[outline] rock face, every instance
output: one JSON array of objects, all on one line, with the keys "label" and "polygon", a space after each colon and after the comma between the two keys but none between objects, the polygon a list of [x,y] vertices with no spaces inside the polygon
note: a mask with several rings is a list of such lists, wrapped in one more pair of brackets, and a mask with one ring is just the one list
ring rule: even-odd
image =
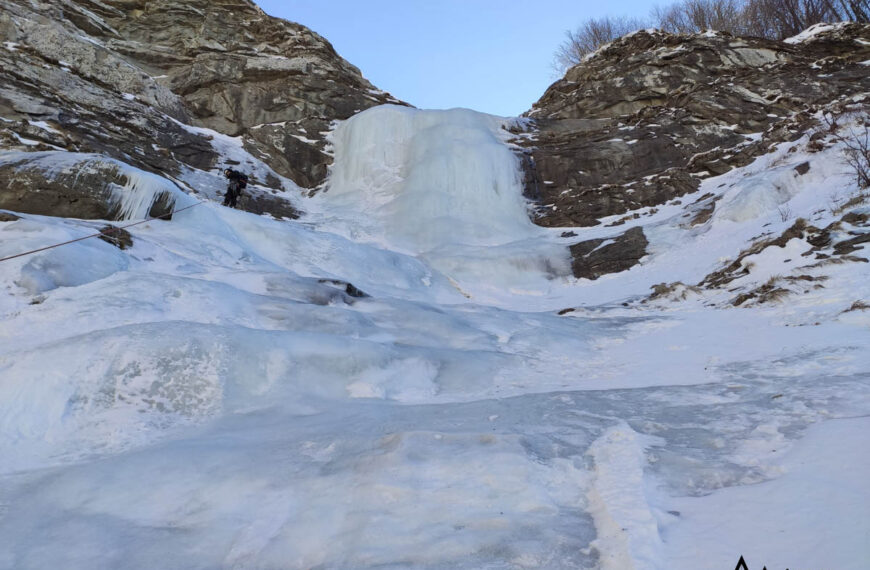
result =
[{"label": "rock face", "polygon": [[232,136],[243,136],[245,146],[279,173],[304,187],[314,187],[323,181],[331,158],[325,151],[324,137],[332,121],[345,119],[362,110],[383,103],[401,103],[366,81],[358,69],[340,57],[325,39],[303,26],[269,16],[251,2],[235,0],[149,1],[112,0],[104,2],[80,1],[80,5],[98,16],[115,32],[103,34],[107,46],[156,78],[182,100],[197,124]]},{"label": "rock face", "polygon": [[870,25],[841,24],[792,44],[716,33],[682,36],[650,31],[637,32],[609,44],[567,72],[564,78],[553,84],[527,114],[526,130],[516,140],[525,148],[526,194],[541,203],[537,224],[553,227],[597,225],[601,219],[664,203],[697,189],[701,179],[744,165],[783,140],[793,140],[805,132],[816,107],[870,91],[870,74],[864,62],[870,59]]},{"label": "rock face", "polygon": [[4,146],[26,150],[60,150],[101,153],[149,170],[177,173],[183,165],[200,168],[211,166],[219,159],[207,140],[184,129],[176,120],[188,120],[184,101],[154,79],[76,28],[66,16],[73,4],[50,3],[4,2],[0,10],[0,118],[0,138]]},{"label": "rock face", "polygon": [[572,270],[575,277],[594,280],[605,274],[619,272],[629,269],[640,261],[646,254],[646,249],[648,241],[641,227],[634,227],[614,239],[595,239],[583,241],[571,246],[570,250],[572,257]]},{"label": "rock face", "polygon": [[[63,151],[101,154],[146,171],[177,177],[193,170],[216,172],[239,161],[226,154],[228,146],[241,146],[264,164],[243,166],[253,179],[243,207],[284,217],[299,215],[282,193],[300,186],[313,189],[324,181],[331,158],[324,138],[333,122],[380,103],[402,103],[373,87],[356,68],[339,57],[328,42],[305,27],[268,16],[248,0],[141,1],[131,0],[9,0],[0,5],[0,147],[7,151]],[[105,216],[108,204],[97,205],[103,188],[114,181],[110,173],[95,182],[94,191],[61,193],[58,186],[42,185],[43,208],[23,195],[36,183],[34,169],[18,172],[15,164],[6,163],[0,192],[0,204],[16,204],[20,210],[44,213],[50,203],[53,214],[83,218]],[[239,137],[230,142],[214,140],[217,134]],[[216,176],[211,185],[224,186]]]},{"label": "rock face", "polygon": [[169,219],[179,190],[169,187],[165,179],[132,169],[122,163],[105,158],[101,155],[47,151],[7,153],[0,155],[0,208],[41,215],[94,219],[120,220],[131,216]]}]

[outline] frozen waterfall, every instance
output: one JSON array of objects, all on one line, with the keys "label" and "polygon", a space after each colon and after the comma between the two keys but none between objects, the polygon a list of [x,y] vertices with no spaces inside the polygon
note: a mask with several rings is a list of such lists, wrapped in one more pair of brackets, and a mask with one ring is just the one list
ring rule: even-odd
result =
[{"label": "frozen waterfall", "polygon": [[532,223],[523,190],[518,158],[505,142],[505,119],[465,109],[421,110],[386,104],[363,112],[339,125],[332,136],[335,158],[326,192],[319,197],[321,210],[329,213],[333,227],[342,227],[349,238],[420,256],[455,280],[470,282],[490,281],[493,285],[526,289],[532,277],[538,286],[548,278],[569,273],[566,247],[550,242],[551,232]]},{"label": "frozen waterfall", "polygon": [[516,157],[498,136],[503,119],[463,109],[423,111],[387,104],[364,112],[340,125],[334,133],[335,163],[329,182],[328,199],[350,205],[369,216],[387,233],[389,241],[415,252],[423,252],[449,245],[498,245],[541,234],[529,219]]}]

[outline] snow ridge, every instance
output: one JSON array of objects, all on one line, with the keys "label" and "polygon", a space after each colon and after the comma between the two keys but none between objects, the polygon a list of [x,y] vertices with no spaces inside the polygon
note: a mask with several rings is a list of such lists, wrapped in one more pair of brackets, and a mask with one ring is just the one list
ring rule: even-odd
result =
[{"label": "snow ridge", "polygon": [[593,482],[587,494],[588,508],[594,520],[598,536],[590,546],[599,552],[601,570],[654,570],[663,567],[659,564],[662,541],[658,534],[657,523],[645,494],[644,467],[646,463],[642,436],[634,431],[624,421],[606,430],[591,446],[587,453],[594,460]]}]

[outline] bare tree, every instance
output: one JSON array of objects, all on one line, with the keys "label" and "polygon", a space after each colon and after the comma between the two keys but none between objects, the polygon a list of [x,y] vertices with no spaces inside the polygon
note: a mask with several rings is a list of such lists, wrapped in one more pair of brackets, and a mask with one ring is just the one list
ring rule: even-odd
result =
[{"label": "bare tree", "polygon": [[841,19],[864,23],[870,23],[870,4],[865,0],[825,0],[831,10],[836,12]]},{"label": "bare tree", "polygon": [[861,188],[870,188],[870,129],[865,125],[863,133],[851,131],[850,137],[841,139],[846,147],[846,157],[848,164],[852,167]]},{"label": "bare tree", "polygon": [[664,8],[658,7],[654,8],[652,13],[658,27],[671,33],[684,34],[694,33],[705,30],[725,31],[737,35],[742,35],[745,31],[745,23],[743,17],[744,0],[684,0]]},{"label": "bare tree", "polygon": [[646,27],[646,22],[638,18],[622,17],[603,17],[603,18],[587,20],[575,30],[566,32],[566,40],[558,47],[554,60],[554,66],[558,72],[562,72],[582,61],[584,56],[595,51],[602,46],[633,31]]},{"label": "bare tree", "polygon": [[[728,32],[734,35],[756,36],[771,39],[782,39],[796,35],[814,24],[825,22],[850,21],[870,23],[870,0],[679,0],[665,7],[656,7],[652,12],[651,18],[653,25],[668,32],[682,34],[696,33],[708,29]],[[566,32],[566,39],[559,47],[554,58],[554,67],[560,73],[582,61],[584,56],[596,50],[603,45],[635,30],[647,27],[647,22],[639,18],[623,17],[605,17],[587,20],[575,30]]]},{"label": "bare tree", "polygon": [[658,26],[669,32],[685,34],[698,32],[707,29],[726,31],[735,35],[748,35],[773,39],[783,39],[797,34],[815,24],[829,21],[852,20],[859,21],[867,16],[867,0],[682,0],[667,7],[654,9],[653,16]]},{"label": "bare tree", "polygon": [[[870,118],[865,117],[859,121],[859,126],[863,128],[863,132],[850,127],[848,135],[840,134],[840,127],[838,121],[842,116],[832,115],[824,115],[822,120],[831,135],[844,146],[844,153],[846,157],[846,161],[852,169],[859,185],[863,189],[870,188]],[[864,113],[870,112],[870,105],[864,105]]]},{"label": "bare tree", "polygon": [[[850,9],[853,0],[745,0],[743,18],[747,23],[749,34],[774,39],[783,39],[798,34],[811,26],[819,23],[854,19],[855,14],[861,17],[867,17],[862,10],[866,10],[866,0],[860,0],[855,5],[855,10]],[[858,3],[864,3],[863,9]]]}]

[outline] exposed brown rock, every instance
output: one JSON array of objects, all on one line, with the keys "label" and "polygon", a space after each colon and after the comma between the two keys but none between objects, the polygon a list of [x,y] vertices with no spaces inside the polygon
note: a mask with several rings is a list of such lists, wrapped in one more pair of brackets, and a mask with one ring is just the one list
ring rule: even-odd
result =
[{"label": "exposed brown rock", "polygon": [[106,225],[100,229],[99,239],[100,239],[117,247],[122,250],[127,249],[133,245],[133,239],[131,234],[125,229],[111,225]]},{"label": "exposed brown rock", "polygon": [[806,235],[816,235],[823,231],[808,224],[806,220],[798,218],[795,223],[776,238],[764,238],[757,241],[739,254],[735,260],[723,268],[709,274],[697,285],[709,288],[718,288],[723,287],[732,281],[749,273],[749,269],[742,263],[747,257],[758,254],[769,247],[784,247],[792,239],[804,239]]},{"label": "exposed brown rock", "polygon": [[[736,279],[749,275],[751,271],[751,264],[744,264],[744,260],[751,255],[756,255],[770,247],[784,247],[791,239],[801,239],[813,247],[802,256],[813,256],[818,261],[802,267],[807,269],[849,262],[868,262],[867,258],[850,254],[862,249],[864,243],[870,243],[870,232],[865,233],[851,232],[855,237],[843,239],[844,224],[849,220],[860,221],[864,215],[852,212],[823,228],[818,228],[809,224],[806,220],[799,218],[795,223],[776,238],[765,237],[758,240],[738,255],[736,259],[718,270],[709,274],[697,286],[712,289],[723,288]],[[776,301],[792,293],[807,292],[807,283],[814,283],[813,288],[824,288],[820,281],[828,280],[828,276],[820,275],[801,274],[781,277],[775,276],[764,284],[738,294],[730,303],[735,306],[746,306],[751,301],[753,305]],[[788,289],[784,284],[791,286],[798,289]],[[822,254],[822,250],[830,252]]]},{"label": "exposed brown rock", "polygon": [[866,213],[860,212],[849,212],[842,217],[842,221],[849,224],[857,226],[865,226],[870,219],[870,215]]},{"label": "exposed brown rock", "polygon": [[855,311],[859,311],[870,310],[870,304],[860,300],[854,302],[849,308],[843,311],[843,313],[846,313]]},{"label": "exposed brown rock", "polygon": [[516,142],[526,148],[526,179],[541,206],[537,223],[546,226],[596,225],[601,218],[660,204],[696,190],[701,179],[745,165],[777,143],[798,138],[814,124],[813,107],[870,90],[870,75],[862,63],[870,58],[870,25],[852,24],[818,35],[813,41],[795,45],[755,38],[736,38],[724,33],[678,36],[660,32],[642,31],[615,41],[566,73],[565,77],[552,85],[528,114],[525,130],[533,136],[519,137]]},{"label": "exposed brown rock", "polygon": [[265,192],[248,192],[247,190],[240,200],[240,207],[245,210],[257,214],[263,214],[267,213],[276,218],[293,219],[299,218],[300,214],[292,205],[290,202],[278,196],[275,196]]},{"label": "exposed brown rock", "polygon": [[574,276],[578,278],[596,279],[605,274],[618,272],[626,270],[639,263],[640,259],[646,255],[646,248],[648,241],[640,227],[634,227],[614,239],[594,239],[580,242],[571,246],[570,251],[573,258],[572,269]]},{"label": "exposed brown rock", "polygon": [[265,161],[280,174],[305,187],[312,188],[323,182],[331,158],[325,152],[325,136],[332,121],[345,119],[372,106],[389,102],[403,104],[388,94],[378,90],[364,78],[358,69],[339,56],[328,41],[304,26],[269,16],[253,3],[246,0],[161,0],[151,1],[107,0],[98,4],[79,0],[103,19],[118,35],[103,32],[108,47],[124,56],[152,75],[161,77],[160,83],[179,96],[196,124],[233,136],[244,135],[245,145],[261,150]]},{"label": "exposed brown rock", "polygon": [[38,12],[30,2],[9,1],[0,6],[0,112],[0,137],[8,142],[5,147],[20,150],[63,150],[101,153],[147,170],[177,174],[184,165],[196,168],[209,168],[216,163],[217,157],[207,139],[188,131],[174,119],[189,120],[184,101],[150,76],[104,46],[87,38],[64,15],[73,13],[72,3],[48,2],[40,3]]},{"label": "exposed brown rock", "polygon": [[749,301],[753,301],[753,304],[764,304],[778,301],[793,293],[788,289],[776,286],[775,279],[771,281],[751,291],[739,295],[730,303],[734,306],[740,306],[745,304]]},{"label": "exposed brown rock", "polygon": [[839,242],[834,245],[834,253],[837,255],[845,255],[865,248],[860,244],[870,243],[870,232],[867,232],[852,238]]},{"label": "exposed brown rock", "polygon": [[645,299],[640,302],[644,303],[658,299],[681,300],[686,300],[690,293],[695,294],[700,294],[701,288],[694,286],[688,286],[678,280],[677,282],[656,284],[651,287],[652,293]]},{"label": "exposed brown rock", "polygon": [[[116,220],[121,218],[120,200],[130,179],[116,163],[98,155],[50,152],[46,153],[20,153],[0,164],[0,208],[32,214],[90,219]],[[147,215],[166,219],[170,218],[175,199],[170,192],[161,192],[156,195]],[[64,157],[64,163],[54,164],[51,160],[60,156]]]},{"label": "exposed brown rock", "polygon": [[[274,170],[253,176],[250,165],[238,165],[252,175],[252,185],[278,190],[292,189],[279,178],[286,177],[303,187],[314,188],[323,183],[331,158],[325,140],[333,122],[380,103],[402,103],[371,85],[356,68],[340,57],[326,40],[301,25],[270,17],[248,0],[156,0],[42,0],[9,0],[0,6],[0,144],[5,151],[63,151],[100,154],[150,172],[176,178],[189,169],[215,171],[233,162],[219,155],[208,132],[186,126],[206,127],[224,134],[241,137],[246,149]],[[85,218],[111,218],[108,194],[98,189],[116,182],[108,170],[104,179],[89,178],[89,191],[81,184],[71,189],[57,183],[35,188],[40,180],[17,173],[14,181],[4,180],[4,195],[0,202],[20,211]],[[274,194],[253,189],[242,206],[258,213],[268,212],[278,217],[296,217],[299,213],[280,192]],[[196,188],[207,195],[218,188]]]}]

